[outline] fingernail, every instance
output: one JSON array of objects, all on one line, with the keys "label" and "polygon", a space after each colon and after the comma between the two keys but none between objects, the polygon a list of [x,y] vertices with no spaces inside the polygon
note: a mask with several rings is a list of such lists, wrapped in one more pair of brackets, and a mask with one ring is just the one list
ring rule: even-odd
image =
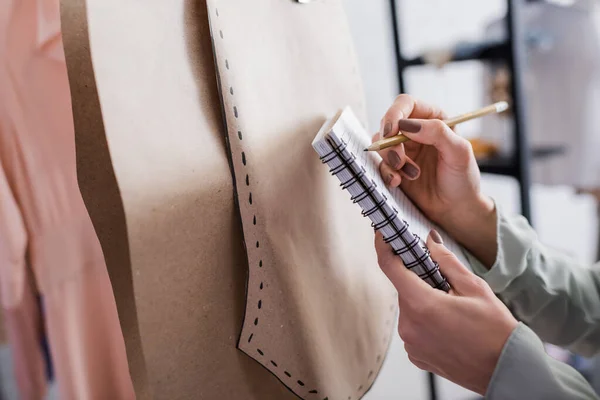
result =
[{"label": "fingernail", "polygon": [[389,174],[385,176],[384,179],[385,184],[389,186],[393,180],[394,179],[394,175],[393,174]]},{"label": "fingernail", "polygon": [[443,244],[443,240],[439,233],[438,233],[435,229],[430,231],[430,236],[435,243],[439,244]]},{"label": "fingernail", "polygon": [[406,174],[408,178],[412,179],[416,179],[419,176],[420,172],[419,168],[412,164],[407,162],[402,168],[401,171],[405,174]]},{"label": "fingernail", "polygon": [[392,129],[392,125],[391,122],[387,122],[384,127],[384,131],[383,133],[384,137],[386,137],[390,134]]},{"label": "fingernail", "polygon": [[398,123],[399,129],[404,132],[413,133],[417,133],[421,130],[422,126],[423,125],[419,122],[414,120],[408,119],[401,119]]},{"label": "fingernail", "polygon": [[399,169],[401,163],[401,159],[398,154],[394,151],[389,151],[388,156],[388,161],[391,167],[397,170],[398,169]]}]

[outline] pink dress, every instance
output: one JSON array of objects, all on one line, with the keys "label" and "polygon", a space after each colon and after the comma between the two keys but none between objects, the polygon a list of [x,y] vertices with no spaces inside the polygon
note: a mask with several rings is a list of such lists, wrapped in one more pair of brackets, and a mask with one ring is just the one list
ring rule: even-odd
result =
[{"label": "pink dress", "polygon": [[[125,347],[112,290],[101,248],[80,194],[76,174],[74,132],[69,87],[60,31],[59,0],[4,0],[0,6],[0,298],[8,338],[13,350],[15,371],[21,399],[42,399],[46,391],[43,357],[40,344],[42,330],[46,329],[61,399],[131,399],[135,397],[128,368]],[[36,298],[40,294],[45,312],[41,315]]]}]

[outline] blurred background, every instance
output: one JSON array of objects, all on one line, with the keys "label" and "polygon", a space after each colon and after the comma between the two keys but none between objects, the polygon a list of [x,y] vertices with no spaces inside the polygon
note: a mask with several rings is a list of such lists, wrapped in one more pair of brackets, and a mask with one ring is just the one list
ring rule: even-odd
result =
[{"label": "blurred background", "polygon": [[[381,118],[397,94],[403,91],[440,106],[452,117],[499,100],[509,100],[514,106],[512,112],[471,122],[460,126],[458,132],[471,140],[484,175],[484,190],[495,198],[500,206],[510,213],[524,213],[534,225],[544,243],[572,254],[587,265],[598,260],[598,194],[600,190],[600,134],[597,121],[600,104],[600,14],[596,0],[515,1],[509,0],[344,0],[356,46],[367,99],[370,129],[376,133]],[[452,400],[475,399],[479,397],[438,377],[432,382],[430,376],[412,366],[405,355],[400,339],[396,336],[381,375],[366,399],[435,399]],[[600,364],[548,345],[548,351],[557,358],[574,366],[600,391]]]}]

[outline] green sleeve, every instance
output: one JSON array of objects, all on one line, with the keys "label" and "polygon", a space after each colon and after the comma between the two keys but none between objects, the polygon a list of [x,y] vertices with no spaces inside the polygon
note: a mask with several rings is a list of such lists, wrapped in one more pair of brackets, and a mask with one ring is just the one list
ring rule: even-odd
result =
[{"label": "green sleeve", "polygon": [[485,398],[491,400],[582,400],[599,399],[594,391],[585,379],[571,367],[548,356],[541,341],[528,327],[521,323],[513,332],[505,345],[489,385]]},{"label": "green sleeve", "polygon": [[498,250],[496,262],[488,272],[468,251],[467,256],[475,273],[481,276],[521,321],[531,328],[543,341],[568,349],[580,355],[591,356],[600,350],[600,265],[585,266],[571,258],[564,255],[541,244],[535,232],[523,217],[508,218],[499,209],[498,214]]}]

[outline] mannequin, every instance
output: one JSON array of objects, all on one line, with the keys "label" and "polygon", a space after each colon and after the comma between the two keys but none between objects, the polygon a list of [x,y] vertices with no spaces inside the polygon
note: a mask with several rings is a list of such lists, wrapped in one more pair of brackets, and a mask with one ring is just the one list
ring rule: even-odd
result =
[{"label": "mannequin", "polygon": [[[597,133],[598,121],[594,111],[600,103],[600,33],[597,28],[600,15],[597,0],[578,0],[568,3],[568,8],[549,2],[539,2],[525,7],[525,20],[529,34],[528,68],[526,72],[526,94],[528,117],[530,122],[529,139],[532,147],[553,145],[565,148],[563,154],[540,160],[532,162],[532,178],[534,182],[551,185],[566,185],[591,192],[600,187],[600,166],[594,152],[600,143],[600,137]],[[505,142],[507,124],[490,119],[481,129],[485,136],[495,141]],[[488,38],[501,41],[505,36],[502,21],[496,21],[489,25]],[[490,95],[496,101],[499,93],[507,93],[497,88]],[[501,67],[492,73],[497,77],[506,73]],[[490,76],[485,76],[486,84],[491,80]],[[502,79],[505,85],[509,83],[507,79]]]},{"label": "mannequin", "polygon": [[157,1],[124,4],[116,0],[62,0],[63,35],[73,101],[79,185],[105,254],[127,349],[130,370],[138,398],[225,398],[230,399],[361,398],[375,380],[393,332],[396,295],[377,267],[372,244],[372,229],[327,173],[309,145],[325,117],[347,104],[364,115],[361,87],[340,0],[302,4],[289,0],[270,0],[259,7],[245,1]]},{"label": "mannequin", "polygon": [[532,144],[555,144],[564,145],[567,149],[565,155],[534,164],[533,175],[536,181],[547,184],[565,184],[584,189],[594,189],[600,187],[600,165],[593,151],[600,145],[600,136],[597,132],[598,121],[595,110],[600,103],[600,34],[597,25],[600,10],[595,2],[579,1],[571,8],[566,9],[555,6],[540,4],[530,17],[530,29],[544,32],[552,38],[553,45],[549,51],[533,51],[529,58],[529,102]]}]

